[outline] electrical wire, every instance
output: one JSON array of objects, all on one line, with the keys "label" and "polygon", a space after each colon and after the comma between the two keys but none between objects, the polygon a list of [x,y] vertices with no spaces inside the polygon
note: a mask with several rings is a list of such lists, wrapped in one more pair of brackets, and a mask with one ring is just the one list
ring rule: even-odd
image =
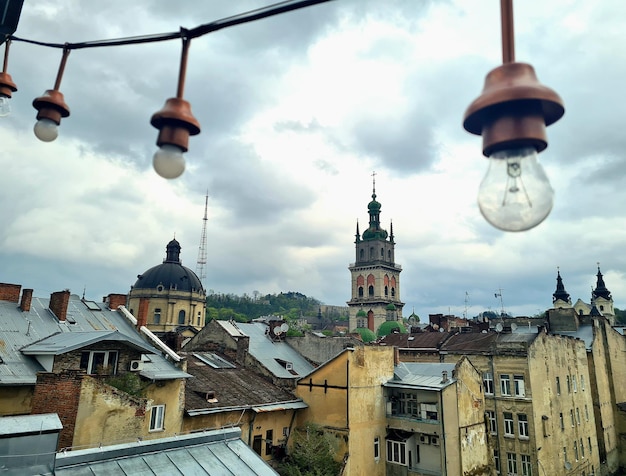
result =
[{"label": "electrical wire", "polygon": [[192,39],[226,28],[263,19],[285,13],[332,1],[334,0],[288,0],[220,19],[209,23],[200,25],[192,29],[181,28],[176,32],[110,39],[89,41],[76,43],[60,43],[46,42],[22,38],[11,35],[8,40],[27,43],[46,47],[73,50],[101,47],[119,46],[158,42],[181,38]]}]

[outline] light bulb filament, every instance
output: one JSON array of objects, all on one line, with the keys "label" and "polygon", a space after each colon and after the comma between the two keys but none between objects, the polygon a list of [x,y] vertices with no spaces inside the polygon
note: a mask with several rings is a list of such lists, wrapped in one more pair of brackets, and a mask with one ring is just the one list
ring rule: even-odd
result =
[{"label": "light bulb filament", "polygon": [[[532,209],[532,202],[521,177],[522,173],[522,168],[520,162],[517,160],[507,160],[507,182],[504,195],[502,202],[503,207],[507,205],[507,198],[512,199],[508,197],[508,193],[518,193],[520,190],[519,184],[525,196],[527,205]],[[512,201],[516,201],[514,198]]]}]

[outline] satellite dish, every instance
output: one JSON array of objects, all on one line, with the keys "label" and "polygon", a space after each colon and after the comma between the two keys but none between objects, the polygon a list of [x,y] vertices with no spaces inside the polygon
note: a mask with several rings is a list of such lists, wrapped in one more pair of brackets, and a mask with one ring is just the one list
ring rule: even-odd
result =
[{"label": "satellite dish", "polygon": [[502,332],[503,328],[503,327],[502,323],[497,323],[495,328],[498,333]]},{"label": "satellite dish", "polygon": [[287,323],[283,323],[280,327],[281,332],[286,333],[289,329],[289,325]]},{"label": "satellite dish", "polygon": [[443,333],[444,331],[443,327],[442,329],[441,327],[439,330],[440,333]]},{"label": "satellite dish", "polygon": [[564,465],[565,467],[565,469],[570,470],[572,468],[572,464],[570,462],[566,461]]},{"label": "satellite dish", "polygon": [[518,328],[518,325],[515,323],[511,323],[511,330],[514,331]]}]

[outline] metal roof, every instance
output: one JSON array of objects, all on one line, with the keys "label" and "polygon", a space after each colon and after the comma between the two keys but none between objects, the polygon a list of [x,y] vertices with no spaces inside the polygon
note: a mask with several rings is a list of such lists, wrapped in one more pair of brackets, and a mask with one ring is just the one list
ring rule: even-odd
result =
[{"label": "metal roof", "polygon": [[[64,346],[80,348],[81,342],[87,346],[96,338],[103,340],[120,340],[151,356],[144,363],[144,368],[140,375],[154,379],[186,378],[190,376],[179,369],[166,359],[159,350],[143,339],[132,324],[119,311],[110,310],[105,304],[92,301],[87,305],[76,295],[71,295],[69,300],[66,321],[59,321],[48,308],[50,299],[33,297],[30,310],[25,313],[18,307],[18,303],[0,300],[0,386],[31,385],[36,384],[36,373],[45,370],[31,354],[42,353],[52,355],[69,351]],[[94,303],[98,306],[99,310],[94,310]]]},{"label": "metal roof", "polygon": [[48,414],[23,415],[15,416],[6,416],[0,417],[0,436],[8,436],[6,435],[16,436],[34,433],[34,434],[51,432],[52,431],[60,431],[63,427],[61,421],[56,413]]},{"label": "metal roof", "polygon": [[106,475],[115,476],[148,474],[165,476],[180,474],[184,475],[259,476],[274,476],[279,475],[266,462],[241,440],[241,429],[231,428],[155,440],[142,441],[130,444],[75,451],[57,455],[55,475],[60,476]]},{"label": "metal roof", "polygon": [[577,338],[581,340],[585,343],[586,350],[591,350],[593,342],[593,325],[581,325],[577,331],[550,331],[551,334]]},{"label": "metal roof", "polygon": [[[237,323],[238,328],[249,337],[249,353],[256,359],[275,376],[281,378],[298,378],[311,372],[315,367],[311,364],[299,353],[285,342],[281,341],[274,341],[265,333],[269,325],[259,322],[252,323]],[[291,363],[293,372],[288,370],[281,362]]]},{"label": "metal roof", "polygon": [[[394,378],[383,385],[387,387],[414,387],[422,389],[440,390],[456,382],[456,379],[452,377],[455,364],[451,363],[416,363],[402,362],[396,366],[394,373]],[[444,370],[448,375],[448,379],[444,382],[442,377]]]}]

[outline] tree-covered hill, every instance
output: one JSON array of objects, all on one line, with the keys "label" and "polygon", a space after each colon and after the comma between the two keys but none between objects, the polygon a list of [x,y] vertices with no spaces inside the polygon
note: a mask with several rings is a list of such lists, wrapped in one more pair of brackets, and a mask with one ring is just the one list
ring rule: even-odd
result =
[{"label": "tree-covered hill", "polygon": [[218,319],[222,320],[231,319],[241,322],[245,322],[262,316],[269,315],[281,316],[289,320],[297,319],[302,316],[316,316],[321,302],[298,292],[291,292],[262,295],[256,290],[252,296],[245,294],[241,295],[216,293],[210,290],[207,296],[207,321],[211,319]]}]

